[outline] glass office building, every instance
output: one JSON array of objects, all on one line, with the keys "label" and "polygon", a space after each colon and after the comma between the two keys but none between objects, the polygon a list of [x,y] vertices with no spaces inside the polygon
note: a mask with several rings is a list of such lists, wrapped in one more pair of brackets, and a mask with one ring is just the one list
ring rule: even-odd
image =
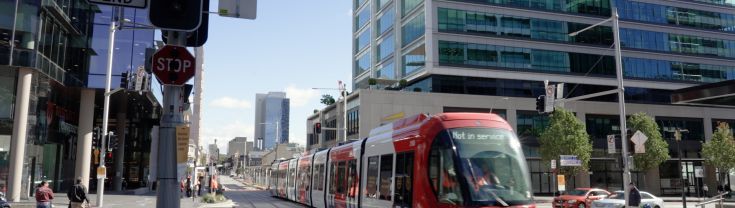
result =
[{"label": "glass office building", "polygon": [[290,104],[290,99],[286,97],[286,92],[269,92],[267,93],[260,93],[256,94],[255,130],[255,139],[257,147],[262,150],[275,148],[277,144],[285,144],[289,143],[289,126]]},{"label": "glass office building", "polygon": [[[656,194],[681,194],[680,183],[686,184],[685,192],[695,195],[701,192],[701,185],[710,182],[694,177],[694,169],[703,165],[701,157],[701,142],[711,139],[714,122],[732,120],[733,110],[690,106],[686,112],[667,111],[667,106],[671,106],[670,95],[674,90],[697,85],[735,79],[735,4],[731,1],[648,0],[644,1],[622,0],[358,0],[353,1],[353,88],[358,89],[401,89],[405,91],[437,93],[437,97],[447,93],[488,96],[488,101],[520,98],[529,104],[490,106],[497,102],[488,102],[488,108],[504,110],[523,140],[536,193],[545,194],[553,191],[548,164],[540,163],[537,138],[549,118],[534,111],[533,99],[543,94],[543,80],[565,84],[564,96],[571,97],[616,89],[612,26],[609,22],[573,36],[569,34],[610,18],[614,7],[619,13],[626,102],[654,117],[670,147],[672,159],[678,157],[671,129],[688,128],[690,132],[682,144],[685,163],[680,170],[676,161],[667,161],[659,169],[633,173],[633,181],[640,181],[639,187]],[[620,155],[610,155],[605,152],[605,136],[619,131],[617,96],[609,95],[590,99],[568,106],[586,125],[595,149],[589,173],[581,173],[570,182],[577,186],[592,186],[614,190],[623,188]]]}]

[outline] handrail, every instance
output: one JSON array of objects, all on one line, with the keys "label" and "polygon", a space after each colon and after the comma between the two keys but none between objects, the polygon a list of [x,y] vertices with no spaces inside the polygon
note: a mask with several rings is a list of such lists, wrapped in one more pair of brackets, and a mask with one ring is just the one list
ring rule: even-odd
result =
[{"label": "handrail", "polygon": [[724,192],[709,198],[706,201],[695,204],[695,207],[704,207],[704,205],[710,204],[718,202],[719,202],[721,206],[724,200],[723,196],[728,194],[731,192]]}]

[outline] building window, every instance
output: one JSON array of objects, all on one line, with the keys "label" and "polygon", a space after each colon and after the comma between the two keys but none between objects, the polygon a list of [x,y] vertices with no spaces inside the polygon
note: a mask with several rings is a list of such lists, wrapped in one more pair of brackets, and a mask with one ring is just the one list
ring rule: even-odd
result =
[{"label": "building window", "polygon": [[371,11],[369,7],[367,7],[360,11],[360,12],[357,17],[356,15],[355,22],[355,31],[359,31],[361,28],[365,26],[370,19],[370,11]]},{"label": "building window", "polygon": [[371,53],[368,51],[359,58],[358,59],[355,64],[356,64],[355,69],[354,76],[360,75],[361,74],[366,71],[368,71],[370,70],[371,62]]},{"label": "building window", "polygon": [[379,70],[376,71],[376,76],[377,78],[386,79],[394,79],[396,78],[395,71],[395,66],[393,61],[389,61],[391,62],[385,63],[381,66]]},{"label": "building window", "polygon": [[408,53],[402,57],[403,64],[402,69],[402,74],[404,77],[409,75],[421,69],[425,66],[425,50],[424,45],[422,45],[412,50]]},{"label": "building window", "polygon": [[360,34],[357,39],[355,43],[356,45],[355,49],[355,53],[361,51],[370,44],[370,40],[371,36],[370,28],[368,28]]},{"label": "building window", "polygon": [[423,2],[423,0],[401,0],[402,6],[402,15],[405,16],[411,11],[417,7],[417,6]]},{"label": "building window", "polygon": [[356,107],[347,111],[347,132],[348,136],[351,135],[359,134],[359,107]]},{"label": "building window", "polygon": [[611,13],[609,0],[596,0],[566,1],[529,0],[496,0],[492,1],[480,0],[451,0],[454,1],[469,2],[493,5],[505,5],[515,7],[528,8],[553,11],[559,11],[571,13],[575,13],[595,15],[609,17]]},{"label": "building window", "polygon": [[354,0],[354,8],[352,9],[356,10],[361,7],[361,6],[367,2],[369,2],[369,0]]},{"label": "building window", "polygon": [[422,14],[419,14],[410,21],[405,25],[402,28],[402,46],[406,47],[405,46],[411,43],[420,37],[424,36],[425,28],[425,21],[424,13],[420,13]]},{"label": "building window", "polygon": [[[336,140],[337,136],[337,131],[335,130],[324,130],[321,132],[324,132],[324,139],[325,141],[329,141]],[[333,128],[337,128],[337,119],[331,119],[323,124],[324,127]]]},{"label": "building window", "polygon": [[548,125],[550,120],[548,115],[542,115],[537,112],[533,111],[517,111],[517,134],[521,137],[539,137]]},{"label": "building window", "polygon": [[383,12],[382,16],[380,17],[379,18],[377,25],[378,30],[378,34],[382,34],[386,32],[388,30],[393,27],[395,19],[395,7],[391,6]]},{"label": "building window", "polygon": [[389,57],[393,54],[395,50],[395,46],[394,42],[395,42],[393,33],[381,39],[383,40],[378,44],[378,52],[377,56],[379,62]]},{"label": "building window", "polygon": [[[679,157],[677,145],[681,146],[682,157],[689,158],[700,158],[702,142],[705,141],[704,136],[704,127],[702,119],[694,118],[661,117],[656,117],[655,119],[661,131],[662,136],[669,144],[669,153],[672,158]],[[674,137],[675,131],[677,129],[684,129],[689,131],[681,134],[681,141],[677,142]]]}]

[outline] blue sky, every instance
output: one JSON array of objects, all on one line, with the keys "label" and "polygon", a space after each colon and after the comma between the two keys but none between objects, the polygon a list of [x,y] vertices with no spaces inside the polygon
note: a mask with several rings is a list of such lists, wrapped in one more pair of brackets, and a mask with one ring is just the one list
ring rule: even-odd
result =
[{"label": "blue sky", "polygon": [[[219,148],[225,148],[228,141],[236,136],[245,136],[252,142],[254,125],[254,104],[255,94],[271,91],[285,91],[291,99],[290,126],[290,141],[305,144],[306,130],[305,118],[315,110],[324,106],[318,102],[321,94],[339,94],[332,91],[315,91],[310,88],[319,87],[337,88],[337,80],[344,80],[350,87],[351,67],[351,1],[339,0],[294,1],[278,0],[260,0],[258,3],[257,20],[251,20],[221,17],[215,14],[210,15],[209,39],[205,46],[204,81],[201,136],[205,145],[212,143],[216,138]],[[216,0],[212,0],[210,11],[216,11],[218,7]]]}]

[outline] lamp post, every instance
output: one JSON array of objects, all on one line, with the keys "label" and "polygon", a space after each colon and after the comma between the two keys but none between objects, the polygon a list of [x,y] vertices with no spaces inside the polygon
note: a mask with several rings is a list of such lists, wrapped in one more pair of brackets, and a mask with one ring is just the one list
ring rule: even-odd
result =
[{"label": "lamp post", "polygon": [[618,12],[616,7],[612,4],[611,8],[612,14],[611,18],[605,20],[575,32],[569,34],[569,36],[575,36],[584,31],[611,21],[613,25],[614,47],[615,60],[617,83],[620,126],[620,131],[622,142],[622,150],[623,172],[623,178],[625,195],[625,205],[629,205],[629,193],[630,173],[628,159],[628,148],[626,144],[627,137],[626,116],[625,103],[623,78],[621,49],[619,29]]}]

